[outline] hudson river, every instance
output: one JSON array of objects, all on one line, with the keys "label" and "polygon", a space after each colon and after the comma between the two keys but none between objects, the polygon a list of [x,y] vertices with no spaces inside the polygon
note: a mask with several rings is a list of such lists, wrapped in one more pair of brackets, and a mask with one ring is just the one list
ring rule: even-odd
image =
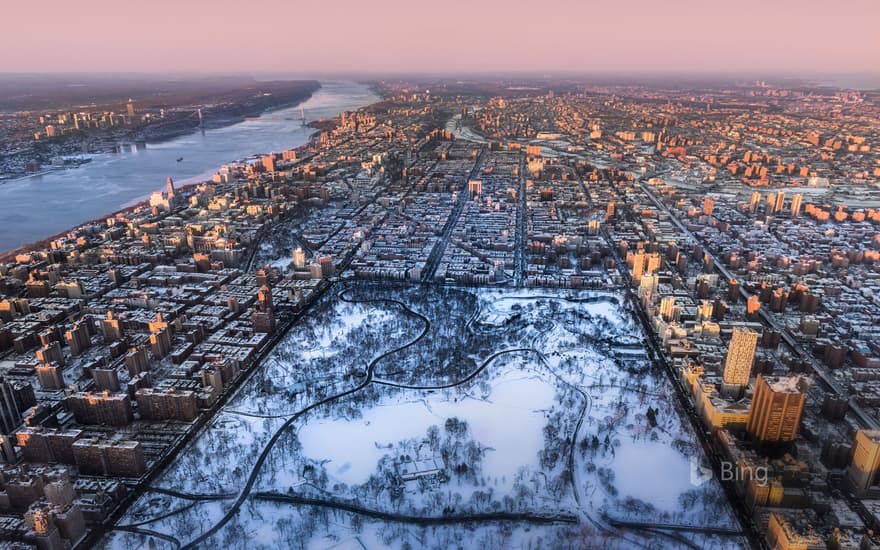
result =
[{"label": "hudson river", "polygon": [[91,162],[76,168],[65,169],[38,176],[10,181],[0,186],[0,251],[5,251],[47,237],[110,213],[149,197],[152,192],[164,189],[166,177],[171,176],[179,185],[207,180],[222,165],[260,153],[277,152],[305,144],[314,129],[300,126],[300,107],[304,109],[306,118],[311,120],[337,116],[341,111],[353,110],[380,100],[367,86],[349,82],[322,82],[322,88],[300,106],[270,112],[259,119],[248,120],[222,128],[195,133],[159,143],[147,143],[146,148],[135,152],[96,155]]}]

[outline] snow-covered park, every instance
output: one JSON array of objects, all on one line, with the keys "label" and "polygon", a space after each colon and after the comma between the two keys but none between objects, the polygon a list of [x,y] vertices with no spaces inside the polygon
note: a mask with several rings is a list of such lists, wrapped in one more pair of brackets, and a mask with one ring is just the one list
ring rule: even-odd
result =
[{"label": "snow-covered park", "polygon": [[[738,528],[718,482],[691,483],[691,460],[702,454],[688,419],[680,412],[668,377],[641,349],[643,333],[619,295],[608,293],[510,289],[471,289],[418,286],[383,287],[354,284],[336,289],[293,328],[222,409],[129,510],[105,542],[113,548],[136,547],[149,541],[158,547],[425,548],[737,548],[746,546],[742,537],[704,534],[702,527]],[[693,527],[693,531],[661,531],[656,526]]]}]

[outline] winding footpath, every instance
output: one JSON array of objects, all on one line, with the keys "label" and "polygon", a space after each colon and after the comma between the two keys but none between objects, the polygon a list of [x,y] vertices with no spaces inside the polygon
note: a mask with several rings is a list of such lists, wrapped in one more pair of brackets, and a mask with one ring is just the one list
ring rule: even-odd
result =
[{"label": "winding footpath", "polygon": [[487,521],[508,521],[541,524],[567,523],[572,524],[578,523],[577,516],[569,514],[545,515],[528,513],[500,512],[453,514],[441,516],[417,516],[378,511],[363,507],[356,504],[335,500],[327,500],[311,498],[297,495],[288,495],[271,492],[257,492],[251,496],[256,499],[267,500],[285,503],[335,509],[385,521],[414,524],[422,526],[446,525]]},{"label": "winding footpath", "polygon": [[[222,518],[209,529],[181,548],[187,549],[194,548],[215,534],[235,516],[249,495],[264,463],[277,442],[297,420],[307,413],[319,407],[357,393],[372,383],[374,366],[380,361],[386,357],[403,350],[415,344],[426,335],[430,327],[430,323],[427,318],[412,310],[402,302],[390,299],[376,299],[363,302],[381,302],[397,304],[409,313],[422,319],[425,324],[420,334],[408,343],[380,354],[369,363],[365,380],[358,385],[352,388],[328,397],[307,406],[289,417],[278,429],[269,440],[260,454],[245,484],[234,503],[226,512]],[[345,297],[343,292],[339,294],[341,300],[354,303],[356,302]]]}]

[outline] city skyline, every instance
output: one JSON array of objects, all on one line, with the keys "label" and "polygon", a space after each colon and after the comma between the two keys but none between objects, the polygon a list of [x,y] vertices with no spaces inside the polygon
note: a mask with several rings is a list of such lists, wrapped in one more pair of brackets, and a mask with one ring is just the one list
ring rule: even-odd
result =
[{"label": "city skyline", "polygon": [[7,6],[0,62],[0,312],[0,550],[348,548],[410,550],[545,548],[784,550],[880,550],[880,79],[877,0],[741,0],[478,2],[219,0],[131,2],[48,0]]},{"label": "city skyline", "polygon": [[[152,3],[150,10],[137,10],[104,0],[92,0],[75,4],[53,2],[51,17],[41,19],[37,40],[30,25],[11,26],[0,39],[0,48],[18,53],[0,60],[0,72],[237,72],[356,73],[595,72],[701,73],[866,74],[877,77],[876,58],[879,46],[873,27],[879,7],[869,0],[845,0],[830,11],[824,2],[785,0],[766,5],[754,0],[739,2],[734,9],[716,2],[678,1],[674,6],[639,0],[625,5],[602,1],[573,6],[557,0],[542,3],[539,8],[520,2],[467,3],[455,0],[425,10],[399,0],[382,0],[376,3],[341,2],[293,5],[276,0],[262,0],[245,5],[235,1],[175,3],[165,0]],[[18,3],[5,8],[10,20],[29,21],[42,17],[45,6]],[[263,20],[281,23],[273,32],[265,32]]]}]

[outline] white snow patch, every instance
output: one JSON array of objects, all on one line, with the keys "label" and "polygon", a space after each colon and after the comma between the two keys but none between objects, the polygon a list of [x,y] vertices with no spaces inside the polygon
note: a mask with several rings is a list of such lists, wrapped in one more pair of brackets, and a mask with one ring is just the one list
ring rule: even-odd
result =
[{"label": "white snow patch", "polygon": [[446,419],[454,417],[467,421],[473,438],[483,446],[493,448],[484,456],[483,470],[498,478],[505,476],[510,481],[522,465],[533,465],[538,469],[538,453],[543,447],[542,429],[546,423],[542,410],[553,406],[555,392],[552,384],[531,374],[508,370],[495,380],[488,400],[465,398],[458,401],[449,401],[439,392],[373,407],[363,411],[363,417],[356,420],[326,419],[310,421],[297,433],[305,456],[319,460],[328,459],[327,471],[330,476],[349,485],[364,483],[376,469],[379,460],[390,451],[387,446],[408,438],[423,438],[431,425],[442,427]]},{"label": "white snow patch", "polygon": [[611,465],[615,475],[615,485],[621,498],[632,497],[654,505],[658,510],[674,512],[680,508],[678,501],[679,495],[695,488],[690,482],[690,464],[688,458],[667,444],[656,442],[633,442],[622,439],[621,446],[615,449],[615,457]]}]

